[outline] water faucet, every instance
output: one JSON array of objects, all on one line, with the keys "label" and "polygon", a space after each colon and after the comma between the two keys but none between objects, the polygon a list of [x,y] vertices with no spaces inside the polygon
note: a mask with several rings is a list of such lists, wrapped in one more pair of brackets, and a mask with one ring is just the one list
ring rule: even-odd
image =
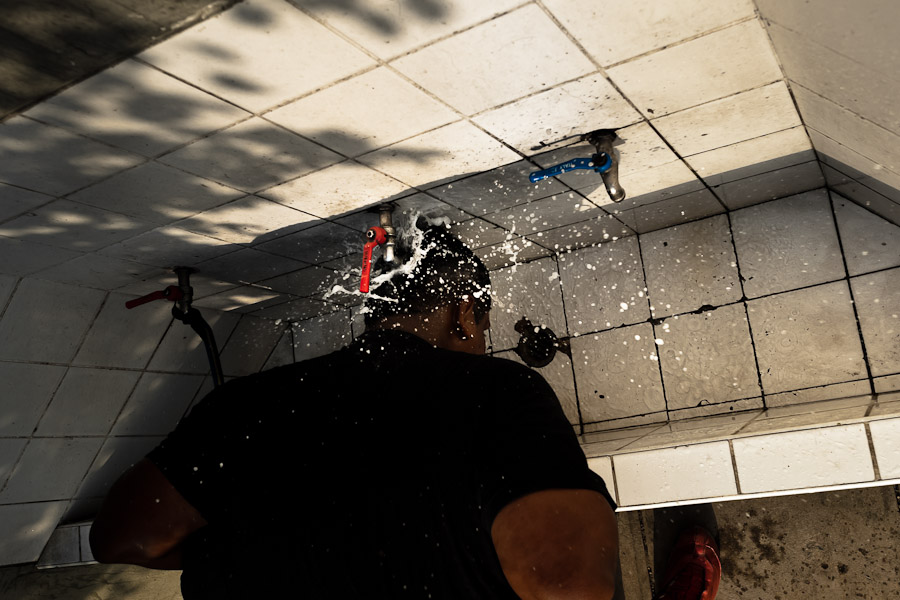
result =
[{"label": "water faucet", "polygon": [[378,207],[380,226],[374,226],[368,229],[366,233],[367,241],[364,245],[360,287],[360,293],[369,293],[370,287],[372,260],[372,253],[375,247],[383,245],[382,259],[386,266],[395,262],[396,258],[395,248],[396,238],[396,231],[393,226],[392,217],[394,206],[390,204],[383,204]]},{"label": "water faucet", "polygon": [[600,174],[609,196],[615,202],[621,202],[625,197],[625,193],[619,184],[618,177],[618,166],[619,158],[617,153],[612,147],[617,138],[614,130],[606,129],[604,130],[597,130],[581,136],[581,140],[591,143],[596,148],[596,153],[587,158],[576,158],[530,174],[529,179],[533,183],[577,169],[585,169],[592,170]]}]

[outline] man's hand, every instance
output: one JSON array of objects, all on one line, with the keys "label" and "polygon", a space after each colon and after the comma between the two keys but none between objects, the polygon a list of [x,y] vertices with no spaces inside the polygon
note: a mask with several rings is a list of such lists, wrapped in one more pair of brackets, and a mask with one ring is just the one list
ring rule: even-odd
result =
[{"label": "man's hand", "polygon": [[198,511],[182,497],[153,463],[144,458],[119,478],[109,492],[98,515],[93,523],[90,534],[90,543],[93,555],[100,563],[125,563],[160,569],[181,569],[181,542],[191,533],[207,524]]},{"label": "man's hand", "polygon": [[618,555],[618,537],[616,521],[613,511],[601,494],[591,490],[556,489],[532,493],[511,502],[499,512],[492,525],[491,534],[503,571],[512,589],[524,600],[608,600],[613,596]]}]

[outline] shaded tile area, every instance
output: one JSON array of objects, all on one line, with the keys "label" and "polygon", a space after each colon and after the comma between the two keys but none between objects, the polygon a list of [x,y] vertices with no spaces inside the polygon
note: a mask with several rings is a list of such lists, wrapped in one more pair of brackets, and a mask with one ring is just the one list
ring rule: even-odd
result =
[{"label": "shaded tile area", "polygon": [[850,279],[870,366],[874,376],[891,374],[896,372],[900,363],[900,269],[893,269]]},{"label": "shaded tile area", "polygon": [[491,340],[496,351],[514,348],[518,344],[519,333],[515,331],[515,324],[524,317],[529,319],[534,326],[548,327],[559,337],[566,335],[566,318],[564,312],[556,260],[549,258],[496,271],[491,274],[493,303],[491,314]]}]

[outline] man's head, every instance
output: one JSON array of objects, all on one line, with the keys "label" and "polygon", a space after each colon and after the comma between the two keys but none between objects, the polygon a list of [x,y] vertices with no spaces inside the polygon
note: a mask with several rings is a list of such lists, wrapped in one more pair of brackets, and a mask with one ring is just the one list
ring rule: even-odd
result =
[{"label": "man's head", "polygon": [[406,268],[395,273],[388,279],[375,285],[365,303],[367,329],[400,329],[414,333],[440,347],[480,354],[484,352],[485,331],[489,326],[489,313],[491,305],[490,280],[488,271],[482,262],[464,243],[442,226],[430,226],[419,229],[413,247],[402,248],[403,253],[410,256]]}]

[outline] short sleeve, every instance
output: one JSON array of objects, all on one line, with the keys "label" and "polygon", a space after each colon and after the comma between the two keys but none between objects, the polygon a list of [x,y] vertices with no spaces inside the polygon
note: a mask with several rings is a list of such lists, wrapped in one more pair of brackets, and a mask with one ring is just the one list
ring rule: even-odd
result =
[{"label": "short sleeve", "polygon": [[235,426],[234,407],[240,380],[234,380],[211,392],[191,409],[190,413],[180,421],[176,427],[147,457],[158,468],[181,495],[209,521],[219,516],[223,508],[222,494],[228,490],[232,476],[237,466],[233,458],[236,438],[239,432]]},{"label": "short sleeve", "polygon": [[553,390],[537,372],[511,361],[495,359],[497,363],[486,417],[482,434],[485,438],[485,458],[481,475],[482,495],[482,511],[489,526],[502,508],[517,498],[543,489],[588,489],[600,492],[615,509],[614,503],[602,478],[590,470],[572,426],[568,421]]}]

